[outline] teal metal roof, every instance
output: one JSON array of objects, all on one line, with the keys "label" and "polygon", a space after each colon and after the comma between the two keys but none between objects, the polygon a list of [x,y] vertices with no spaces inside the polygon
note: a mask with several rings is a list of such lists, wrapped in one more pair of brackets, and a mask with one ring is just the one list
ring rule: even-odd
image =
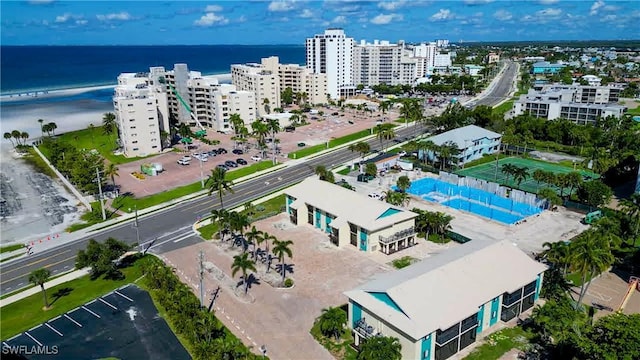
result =
[{"label": "teal metal roof", "polygon": [[376,218],[378,219],[393,215],[401,212],[401,210],[392,208],[389,208],[379,216]]}]

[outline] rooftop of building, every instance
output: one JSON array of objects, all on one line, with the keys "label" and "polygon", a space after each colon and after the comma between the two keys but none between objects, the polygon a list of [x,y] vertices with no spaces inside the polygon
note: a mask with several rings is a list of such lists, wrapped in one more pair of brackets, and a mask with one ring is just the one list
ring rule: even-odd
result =
[{"label": "rooftop of building", "polygon": [[285,193],[297,199],[290,206],[296,210],[303,202],[331,213],[337,217],[331,223],[331,227],[338,228],[348,223],[359,226],[371,232],[390,226],[397,223],[415,218],[419,215],[412,212],[369,197],[328,182],[322,181],[315,177],[311,177],[290,188],[285,189]]},{"label": "rooftop of building", "polygon": [[469,125],[458,128],[427,138],[435,144],[440,145],[450,142],[455,143],[459,149],[464,149],[468,147],[470,141],[473,141],[485,138],[492,139],[499,138],[502,136],[495,132],[473,125]]},{"label": "rooftop of building", "polygon": [[533,64],[533,67],[563,67],[566,65],[559,63],[555,63],[553,64],[547,61],[540,61]]},{"label": "rooftop of building", "polygon": [[444,330],[465,318],[478,312],[479,307],[505,292],[510,293],[529,283],[546,270],[546,266],[533,260],[509,241],[493,242],[486,240],[474,240],[461,246],[450,249],[401,270],[385,273],[358,287],[344,293],[349,298],[414,339],[419,339],[439,329]]}]

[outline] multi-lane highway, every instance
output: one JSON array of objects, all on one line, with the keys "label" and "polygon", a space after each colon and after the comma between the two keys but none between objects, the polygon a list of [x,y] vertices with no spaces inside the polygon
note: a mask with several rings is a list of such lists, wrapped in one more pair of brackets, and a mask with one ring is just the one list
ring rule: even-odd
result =
[{"label": "multi-lane highway", "polygon": [[[54,275],[73,268],[78,250],[84,249],[89,239],[103,240],[111,237],[129,243],[136,243],[136,233],[132,220],[97,232],[83,238],[0,266],[0,294],[11,292],[28,285],[28,273],[42,267],[48,268]],[[160,253],[198,242],[202,240],[192,231],[192,226],[198,217],[206,215],[219,206],[217,195],[191,200],[139,218],[140,244],[155,241],[150,250]],[[343,148],[312,159],[238,184],[233,187],[235,193],[224,195],[225,208],[232,208],[269,194],[293,184],[313,174],[316,166],[321,165],[332,167],[359,158],[358,154]],[[516,71],[516,65],[509,62],[500,79],[483,99],[475,101],[473,105],[494,105],[501,101],[510,91]],[[398,128],[396,132],[398,138],[410,137],[416,135],[416,127]],[[372,139],[368,141],[373,151],[380,149],[379,141]]]}]

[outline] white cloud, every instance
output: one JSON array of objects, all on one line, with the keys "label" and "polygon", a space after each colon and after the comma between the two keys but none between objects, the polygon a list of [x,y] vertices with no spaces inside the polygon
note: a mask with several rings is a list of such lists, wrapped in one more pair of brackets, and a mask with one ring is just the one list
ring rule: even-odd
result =
[{"label": "white cloud", "polygon": [[450,10],[446,9],[440,9],[438,12],[433,14],[430,18],[431,21],[436,21],[449,20],[454,18],[454,15]]},{"label": "white cloud", "polygon": [[205,9],[205,13],[216,12],[221,12],[223,8],[221,6],[217,5],[207,5],[207,7]]},{"label": "white cloud", "polygon": [[204,15],[199,19],[194,21],[194,25],[200,26],[203,27],[209,27],[215,25],[224,25],[228,23],[229,21],[224,16],[218,15],[212,12],[211,12]]},{"label": "white cloud", "polygon": [[377,4],[378,7],[383,9],[385,10],[392,11],[402,7],[408,2],[405,0],[399,0],[397,1],[382,1]]},{"label": "white cloud", "polygon": [[399,21],[403,20],[403,16],[399,14],[395,14],[393,13],[391,14],[380,14],[375,17],[371,19],[371,23],[379,25],[388,24],[394,21]]},{"label": "white cloud", "polygon": [[512,13],[508,12],[510,11],[502,10],[497,10],[493,15],[494,18],[501,21],[507,21],[512,19],[513,17]]},{"label": "white cloud", "polygon": [[468,5],[478,5],[487,4],[492,2],[495,0],[465,0],[464,3]]},{"label": "white cloud", "polygon": [[347,22],[346,17],[342,15],[338,15],[340,16],[336,16],[331,22],[331,23],[338,24],[343,24]]},{"label": "white cloud", "polygon": [[283,0],[281,1],[272,1],[268,6],[268,10],[272,12],[282,12],[289,11],[294,9],[294,5],[293,1],[289,1]]},{"label": "white cloud", "polygon": [[314,13],[310,10],[309,9],[305,9],[300,13],[299,17],[304,18],[312,18],[314,17]]},{"label": "white cloud", "polygon": [[618,18],[616,17],[618,16],[610,14],[605,16],[602,19],[602,21],[614,21]]},{"label": "white cloud", "polygon": [[548,8],[536,12],[536,15],[542,17],[554,17],[559,16],[562,12],[562,10],[560,9]]},{"label": "white cloud", "polygon": [[85,25],[89,22],[85,19],[79,19],[81,20],[76,20],[75,23],[77,25]]},{"label": "white cloud", "polygon": [[539,0],[538,2],[543,5],[551,5],[559,2],[559,0]]},{"label": "white cloud", "polygon": [[64,23],[71,19],[72,15],[73,14],[67,13],[65,13],[65,14],[57,16],[55,19],[55,22],[58,23]]},{"label": "white cloud", "polygon": [[591,6],[589,15],[595,15],[598,13],[599,9],[605,6],[605,5],[604,1],[600,0],[599,0],[595,2]]},{"label": "white cloud", "polygon": [[132,19],[131,15],[127,12],[123,12],[125,11],[119,13],[101,14],[96,15],[96,18],[100,21],[111,21],[115,20],[124,21],[130,20]]},{"label": "white cloud", "polygon": [[53,3],[55,1],[53,0],[31,0],[27,2],[30,4],[37,5],[41,5]]}]

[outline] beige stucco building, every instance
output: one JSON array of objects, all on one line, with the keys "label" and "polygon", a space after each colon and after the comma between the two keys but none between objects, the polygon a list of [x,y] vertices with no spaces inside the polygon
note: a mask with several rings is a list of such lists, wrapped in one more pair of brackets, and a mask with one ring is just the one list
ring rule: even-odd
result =
[{"label": "beige stucco building", "polygon": [[364,252],[373,252],[378,251],[388,254],[396,252],[415,245],[416,235],[414,228],[417,214],[412,212],[363,195],[334,184],[311,177],[292,187],[285,189],[286,199],[286,210],[292,222],[297,225],[308,224],[326,233],[332,243],[339,247],[352,246]]},{"label": "beige stucco building", "polygon": [[371,281],[344,293],[349,298],[348,309],[348,325],[352,330],[357,348],[366,339],[376,336],[385,336],[397,338],[402,346],[402,360],[444,360],[474,343],[478,336],[485,336],[496,329],[499,322],[508,322],[534,306],[538,299],[546,266],[532,259],[509,241],[495,242],[483,240],[472,240],[466,244],[446,250],[403,269],[379,275]]},{"label": "beige stucco building", "polygon": [[[238,90],[253,92],[257,106],[257,115],[260,116],[270,113],[273,109],[281,107],[281,94],[280,81],[277,69],[277,58],[275,58],[275,65],[272,58],[264,58],[260,64],[254,63],[231,65],[232,83]],[[265,107],[266,104],[269,112]]]}]

